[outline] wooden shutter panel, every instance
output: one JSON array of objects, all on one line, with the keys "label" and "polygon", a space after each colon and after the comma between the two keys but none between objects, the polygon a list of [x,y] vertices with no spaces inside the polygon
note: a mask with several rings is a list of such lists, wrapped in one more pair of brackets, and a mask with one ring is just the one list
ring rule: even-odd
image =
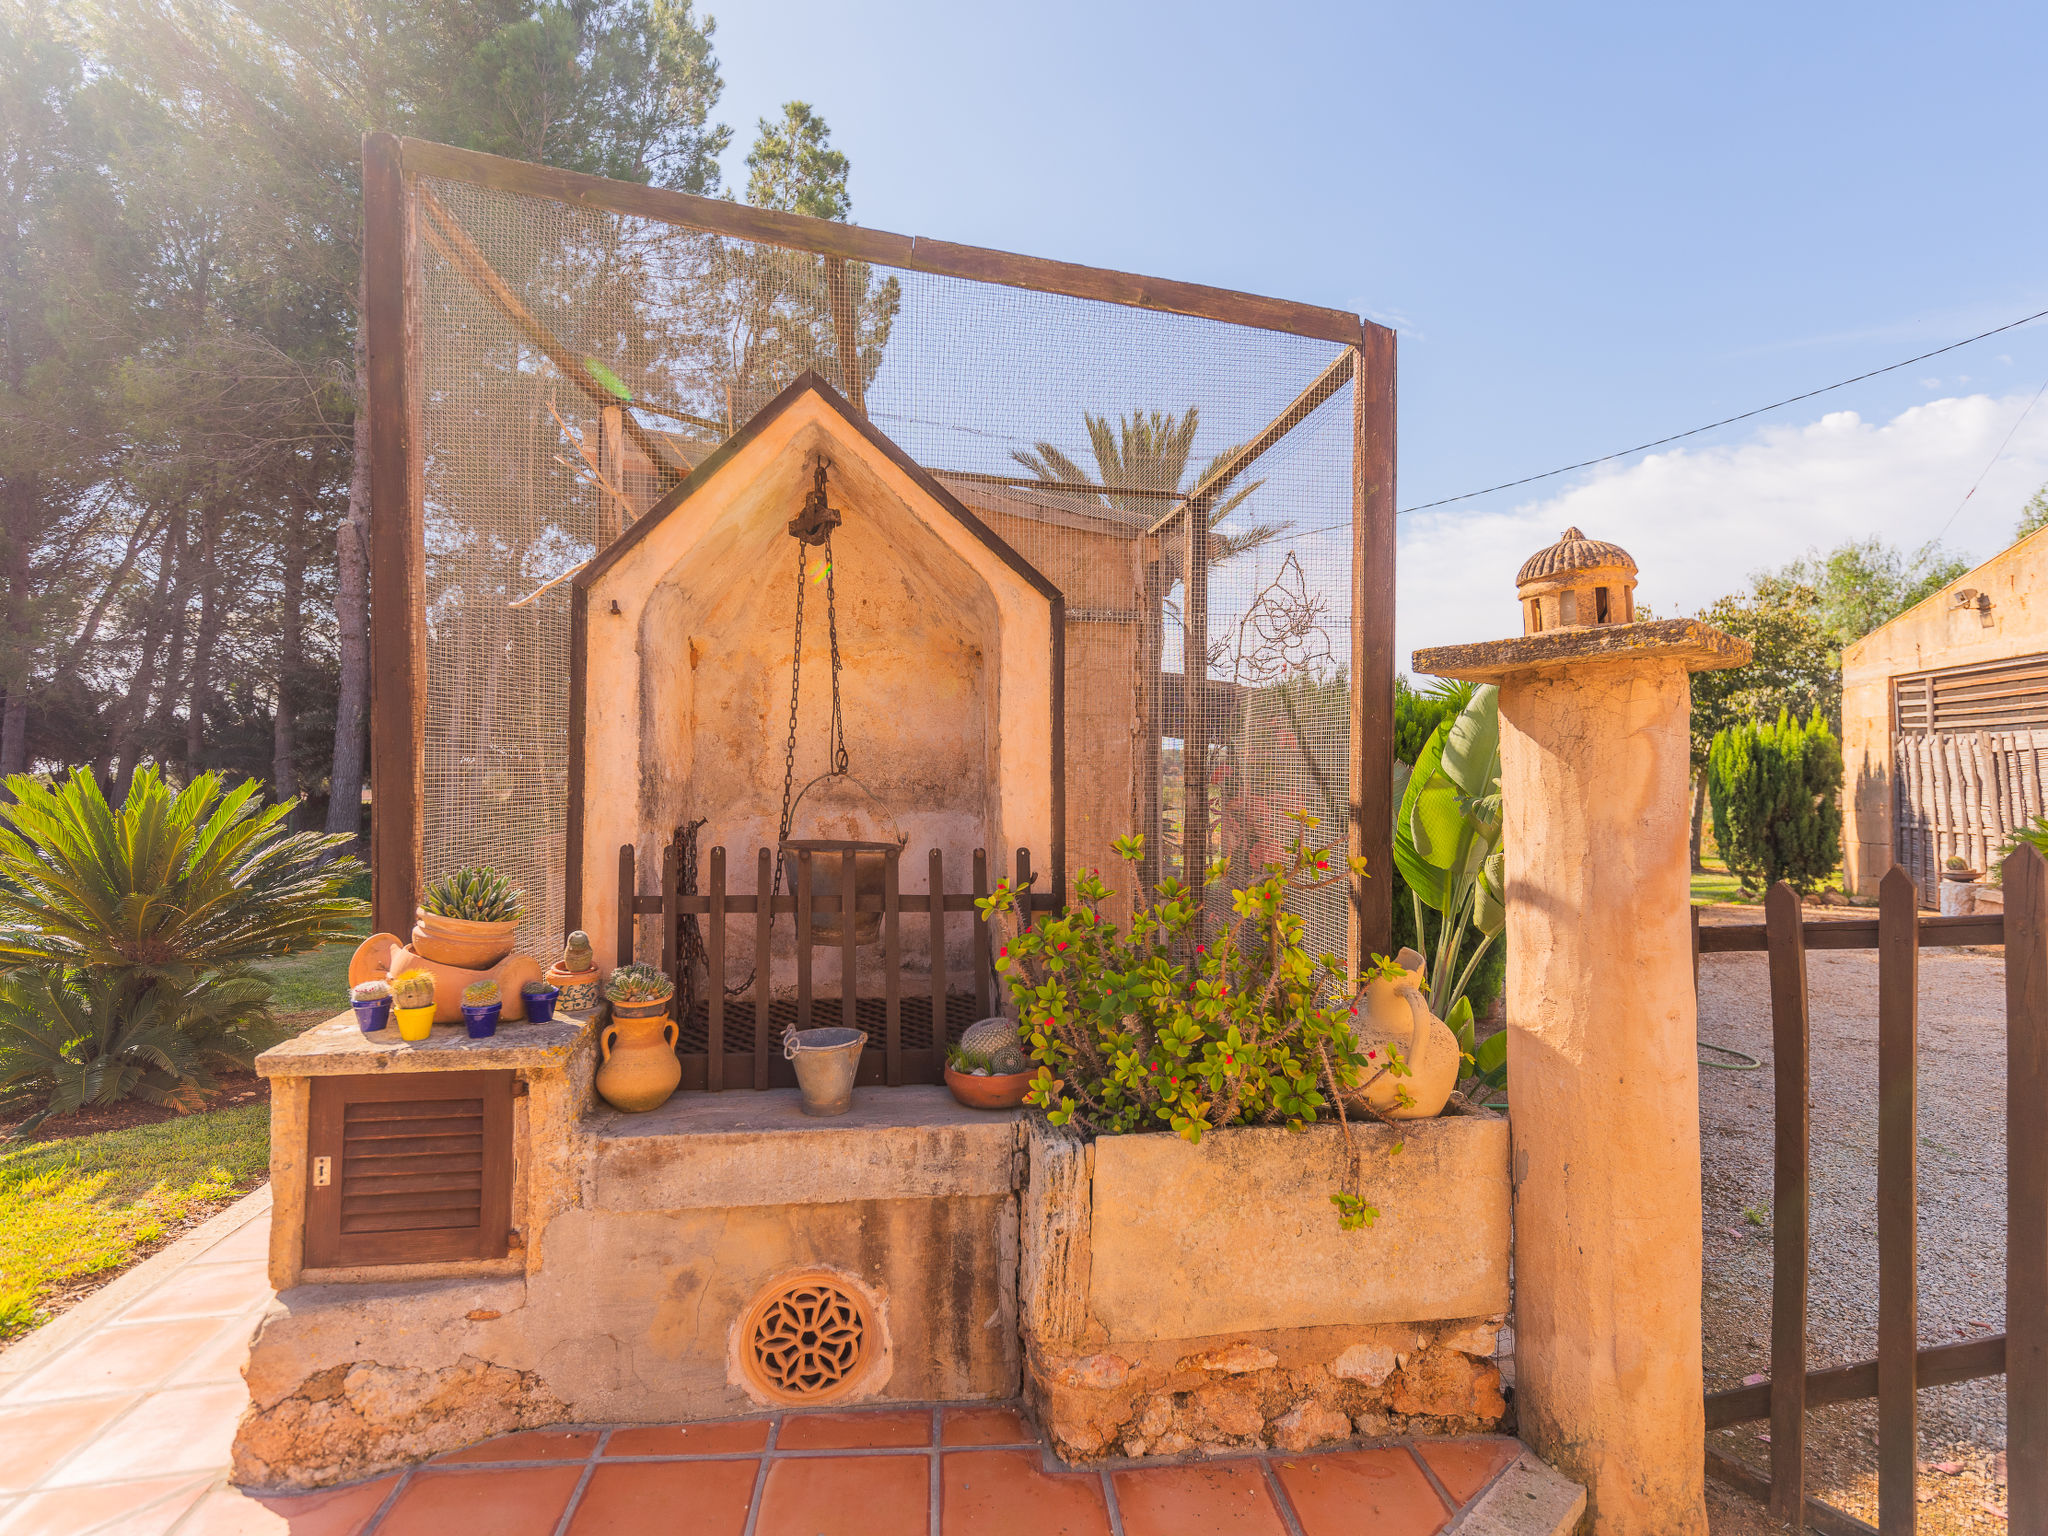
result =
[{"label": "wooden shutter panel", "polygon": [[[313,1077],[309,1123],[306,1264],[319,1268],[503,1257],[509,1250],[512,1160],[513,1071],[395,1073],[376,1077]],[[329,1158],[328,1183],[317,1182],[318,1159]]]}]

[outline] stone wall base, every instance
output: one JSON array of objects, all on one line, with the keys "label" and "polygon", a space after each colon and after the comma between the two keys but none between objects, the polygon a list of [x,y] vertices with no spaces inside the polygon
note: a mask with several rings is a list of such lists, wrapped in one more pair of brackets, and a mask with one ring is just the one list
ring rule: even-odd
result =
[{"label": "stone wall base", "polygon": [[1497,1429],[1506,1412],[1499,1371],[1492,1358],[1502,1317],[1438,1323],[1275,1330],[1239,1336],[1110,1346],[1026,1344],[1026,1397],[1057,1454],[1071,1463],[1261,1449],[1298,1452],[1357,1436],[1468,1434]]}]

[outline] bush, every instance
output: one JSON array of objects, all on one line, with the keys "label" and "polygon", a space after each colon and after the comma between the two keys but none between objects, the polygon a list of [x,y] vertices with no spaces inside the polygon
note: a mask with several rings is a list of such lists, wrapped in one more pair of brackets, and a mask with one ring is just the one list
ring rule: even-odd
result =
[{"label": "bush", "polygon": [[1839,742],[1818,710],[1803,725],[1782,709],[1775,724],[1754,721],[1722,730],[1712,740],[1707,769],[1715,841],[1729,867],[1752,895],[1783,879],[1804,894],[1816,890],[1837,872],[1841,857],[1841,817],[1838,803],[1845,772]]},{"label": "bush", "polygon": [[24,774],[6,780],[15,802],[0,809],[0,1091],[46,1095],[42,1116],[134,1096],[177,1106],[194,1105],[212,1087],[211,1067],[249,1063],[268,1017],[269,984],[248,971],[251,963],[345,936],[363,914],[362,904],[342,894],[362,866],[339,855],[349,838],[288,831],[292,802],[263,806],[255,780],[227,791],[219,774],[205,773],[176,795],[153,767],[139,771],[119,812],[109,806],[91,772],[81,769],[56,785]]}]

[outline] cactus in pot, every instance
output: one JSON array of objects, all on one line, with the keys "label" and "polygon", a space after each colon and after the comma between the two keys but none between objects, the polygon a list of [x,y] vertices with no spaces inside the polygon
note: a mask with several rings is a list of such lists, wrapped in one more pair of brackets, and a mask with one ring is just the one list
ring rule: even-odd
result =
[{"label": "cactus in pot", "polygon": [[550,980],[538,979],[525,982],[521,988],[522,999],[528,1021],[535,1024],[551,1022],[561,989]]},{"label": "cactus in pot", "polygon": [[654,966],[644,963],[633,963],[615,968],[605,980],[604,994],[616,1013],[621,1009],[629,1010],[634,1016],[641,1016],[665,1006],[674,993],[674,983]]},{"label": "cactus in pot", "polygon": [[487,978],[466,985],[462,994],[462,1013],[469,1036],[473,1039],[487,1038],[494,1034],[502,1011],[502,999],[498,982]]},{"label": "cactus in pot", "polygon": [[995,1075],[1008,1075],[1029,1070],[1030,1066],[1016,1022],[1003,1018],[989,1018],[970,1026],[963,1034],[958,1046],[963,1053],[986,1059],[988,1073]]},{"label": "cactus in pot", "polygon": [[433,963],[471,970],[490,970],[510,953],[523,908],[523,895],[505,875],[485,865],[465,867],[431,880],[421,895],[411,946],[416,953]]},{"label": "cactus in pot", "polygon": [[351,1004],[360,1027],[365,1034],[377,1032],[388,1025],[393,1005],[393,991],[389,982],[381,979],[372,979],[353,986],[350,991]]},{"label": "cactus in pot", "polygon": [[436,996],[435,979],[430,972],[416,969],[404,972],[390,983],[401,1038],[413,1042],[425,1041],[430,1036]]},{"label": "cactus in pot", "polygon": [[516,922],[523,911],[523,893],[511,885],[508,878],[488,866],[471,866],[442,876],[429,883],[421,899],[421,907],[431,915],[471,922]]}]

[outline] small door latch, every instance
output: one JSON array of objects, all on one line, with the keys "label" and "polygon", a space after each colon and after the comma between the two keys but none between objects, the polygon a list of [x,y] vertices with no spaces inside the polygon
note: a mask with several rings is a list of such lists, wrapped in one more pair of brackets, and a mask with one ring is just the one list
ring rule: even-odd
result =
[{"label": "small door latch", "polygon": [[318,1187],[328,1187],[332,1181],[332,1158],[324,1155],[313,1158],[313,1186]]}]

